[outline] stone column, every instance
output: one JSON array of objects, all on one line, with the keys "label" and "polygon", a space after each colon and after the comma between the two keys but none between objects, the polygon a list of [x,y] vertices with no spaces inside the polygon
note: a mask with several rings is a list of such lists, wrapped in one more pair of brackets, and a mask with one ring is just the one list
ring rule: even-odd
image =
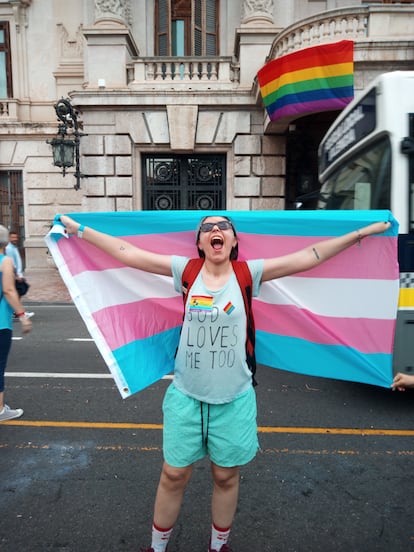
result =
[{"label": "stone column", "polygon": [[86,87],[93,88],[106,89],[127,88],[127,64],[139,54],[138,49],[133,38],[130,27],[131,9],[130,0],[95,0],[95,21],[93,26],[82,30],[86,40],[85,57],[85,69]]},{"label": "stone column", "polygon": [[276,28],[273,23],[273,0],[243,0],[241,26],[236,31],[236,36],[235,51],[239,61],[240,69],[240,85],[246,87],[251,87],[256,76],[257,71],[263,66],[268,55],[272,44],[278,33],[281,29]]}]

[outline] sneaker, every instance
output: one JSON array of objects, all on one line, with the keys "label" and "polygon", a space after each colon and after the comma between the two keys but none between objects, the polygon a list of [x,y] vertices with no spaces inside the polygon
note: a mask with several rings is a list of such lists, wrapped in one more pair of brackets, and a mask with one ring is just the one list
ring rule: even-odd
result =
[{"label": "sneaker", "polygon": [[[26,310],[25,315],[28,319],[29,318],[33,317],[35,314],[34,312],[29,312],[31,311],[27,312]],[[17,313],[14,313],[13,318],[13,320],[17,320],[20,318],[15,314]]]},{"label": "sneaker", "polygon": [[223,544],[220,549],[220,550],[215,551],[217,550],[211,549],[209,546],[209,551],[207,552],[232,552],[230,546],[227,544]]},{"label": "sneaker", "polygon": [[0,412],[0,422],[9,420],[20,417],[24,414],[22,409],[11,409],[8,405],[4,405],[3,409]]}]

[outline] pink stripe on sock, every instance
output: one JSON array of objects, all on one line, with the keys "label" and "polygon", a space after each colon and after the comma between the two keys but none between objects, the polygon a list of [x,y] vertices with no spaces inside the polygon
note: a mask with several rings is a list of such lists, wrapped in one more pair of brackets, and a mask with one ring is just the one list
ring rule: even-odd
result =
[{"label": "pink stripe on sock", "polygon": [[158,531],[166,533],[167,532],[171,531],[173,528],[173,526],[169,528],[163,529],[165,528],[158,527],[155,523],[154,521],[153,524],[153,528],[154,528]]}]

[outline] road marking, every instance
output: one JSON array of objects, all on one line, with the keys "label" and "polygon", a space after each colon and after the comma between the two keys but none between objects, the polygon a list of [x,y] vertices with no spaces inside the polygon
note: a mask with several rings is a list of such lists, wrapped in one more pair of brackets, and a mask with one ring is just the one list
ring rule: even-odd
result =
[{"label": "road marking", "polygon": [[6,376],[12,377],[33,378],[70,378],[89,379],[87,378],[96,379],[106,379],[108,378],[113,379],[112,374],[108,373],[61,373],[39,372],[6,372]]},{"label": "road marking", "polygon": [[[298,455],[321,456],[332,456],[336,455],[341,456],[384,456],[388,458],[392,456],[414,456],[414,451],[410,450],[384,450],[366,451],[335,449],[330,450],[326,449],[321,450],[305,449],[290,449],[286,447],[282,449],[272,448],[259,450],[257,455]],[[91,445],[72,444],[68,446],[62,445],[58,447],[54,444],[46,443],[38,444],[40,443],[25,442],[12,445],[8,443],[0,444],[0,449],[22,449],[47,450],[55,450],[59,448],[65,451],[82,451],[91,448]],[[162,447],[154,446],[125,445],[120,444],[112,445],[92,445],[93,448],[98,451],[131,452],[155,452],[162,453]]]},{"label": "road marking", "polygon": [[[45,443],[39,444],[37,443],[28,442],[11,445],[8,443],[0,444],[0,449],[22,449],[47,450],[52,450],[54,451],[58,449],[66,451],[82,451],[91,448],[89,445],[76,444],[55,446],[55,444]],[[125,451],[162,452],[162,447],[152,446],[126,445],[92,445],[95,450],[102,451]]]},{"label": "road marking", "polygon": [[[4,376],[20,378],[18,377],[27,378],[68,378],[77,379],[75,378],[84,379],[113,379],[112,374],[108,373],[69,373],[61,372],[63,373],[41,372],[6,372]],[[171,375],[167,375],[162,377],[162,379],[170,380],[174,377]]]},{"label": "road marking", "polygon": [[[414,430],[377,429],[367,428],[325,428],[321,427],[317,428],[311,427],[280,427],[258,426],[259,433],[310,434],[339,435],[382,436],[414,436]],[[4,425],[8,425],[28,427],[57,427],[76,428],[99,429],[132,429],[155,430],[163,430],[163,424],[128,423],[97,422],[55,421],[30,420],[10,420],[1,423]]]},{"label": "road marking", "polygon": [[[94,339],[90,337],[86,338],[78,337],[73,337],[71,338],[65,338],[65,341],[78,342],[94,342]],[[23,336],[14,336],[13,335],[12,340],[17,341],[19,341],[23,339]]]},{"label": "road marking", "polygon": [[163,424],[127,423],[97,422],[81,422],[59,421],[40,421],[32,420],[34,421],[18,420],[10,420],[2,423],[3,424],[19,426],[38,427],[59,427],[76,428],[99,429],[144,429],[159,430],[163,429]]},{"label": "road marking", "polygon": [[260,433],[285,433],[308,434],[322,434],[345,435],[359,435],[363,436],[367,435],[390,436],[414,436],[414,430],[377,429],[369,428],[337,428],[289,427],[258,427]]}]

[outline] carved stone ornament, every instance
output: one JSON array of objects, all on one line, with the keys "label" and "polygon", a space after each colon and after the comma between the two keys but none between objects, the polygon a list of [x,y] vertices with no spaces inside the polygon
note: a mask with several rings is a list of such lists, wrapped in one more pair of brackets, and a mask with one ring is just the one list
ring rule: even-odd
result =
[{"label": "carved stone ornament", "polygon": [[260,21],[273,23],[273,0],[243,0],[243,8],[242,23],[260,22]]},{"label": "carved stone ornament", "polygon": [[62,60],[71,60],[82,59],[83,55],[83,41],[82,24],[78,28],[75,35],[70,36],[69,33],[63,24],[59,23],[57,26],[60,42],[60,56]]},{"label": "carved stone ornament", "polygon": [[96,21],[104,19],[116,20],[124,23],[131,24],[131,5],[130,0],[95,0],[95,19]]}]

